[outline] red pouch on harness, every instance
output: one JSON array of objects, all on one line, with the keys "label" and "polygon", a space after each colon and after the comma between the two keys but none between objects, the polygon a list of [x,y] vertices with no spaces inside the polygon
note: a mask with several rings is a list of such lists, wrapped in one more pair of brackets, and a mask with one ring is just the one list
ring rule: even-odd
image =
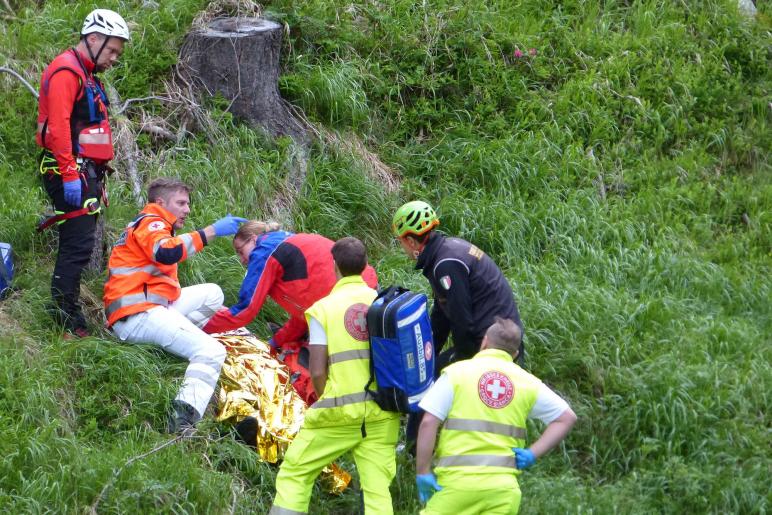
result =
[{"label": "red pouch on harness", "polygon": [[78,136],[78,141],[79,149],[78,156],[92,159],[96,161],[108,161],[113,159],[114,153],[111,128],[107,119],[103,119],[96,128],[94,126],[83,129]]}]

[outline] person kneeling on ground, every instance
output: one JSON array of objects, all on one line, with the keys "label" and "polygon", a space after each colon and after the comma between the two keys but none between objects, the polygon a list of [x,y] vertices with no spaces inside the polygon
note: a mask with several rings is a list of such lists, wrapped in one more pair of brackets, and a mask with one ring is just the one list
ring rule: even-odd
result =
[{"label": "person kneeling on ground", "polygon": [[[337,281],[331,251],[334,242],[318,234],[294,233],[282,230],[278,223],[252,220],[243,224],[234,237],[233,246],[243,265],[247,266],[247,271],[239,293],[239,300],[233,307],[220,309],[210,320],[204,328],[207,333],[223,332],[244,326],[253,321],[258,314],[265,300],[269,296],[289,314],[289,319],[282,327],[276,330],[269,343],[274,351],[283,351],[280,355],[294,377],[293,386],[307,404],[312,404],[317,398],[308,374],[307,326],[304,311],[330,292]],[[376,272],[368,265],[362,275],[366,283],[373,288],[377,288]]]},{"label": "person kneeling on ground", "polygon": [[[239,302],[229,308],[223,308],[212,317],[204,328],[207,333],[222,332],[242,327],[253,321],[258,314],[268,295],[290,315],[289,319],[271,338],[271,346],[281,348],[307,338],[308,328],[304,313],[310,306],[330,292],[337,281],[331,251],[334,242],[318,234],[294,233],[282,230],[278,223],[252,220],[243,224],[234,236],[233,247],[247,271],[239,293]],[[374,289],[378,285],[375,271],[368,265],[362,275],[366,283]]]},{"label": "person kneeling on ground", "polygon": [[[423,514],[479,513],[484,514],[517,514],[522,497],[516,476],[564,439],[578,419],[567,403],[537,378],[513,363],[520,347],[521,331],[514,321],[498,318],[484,336],[480,351],[473,358],[450,365],[419,404],[425,413],[418,432],[416,463],[416,481],[421,502],[429,501]],[[545,431],[529,448],[525,448],[526,418],[537,418],[547,424]],[[437,432],[441,424],[442,428],[436,452],[435,477],[430,468]]]},{"label": "person kneeling on ground", "polygon": [[127,227],[114,246],[108,264],[109,274],[103,297],[108,326],[117,337],[124,341],[156,345],[168,352],[190,360],[183,383],[174,401],[168,431],[176,433],[191,427],[200,420],[213,394],[226,353],[222,345],[200,329],[223,304],[223,293],[218,285],[208,283],[182,288],[178,280],[177,265],[195,254],[216,237],[233,235],[245,219],[229,215],[202,229],[176,236],[175,231],[182,228],[190,211],[190,187],[177,179],[161,178],[152,182],[148,189],[148,203],[141,212]]},{"label": "person kneeling on ground", "polygon": [[315,478],[322,469],[347,451],[351,450],[358,470],[364,498],[365,513],[393,513],[389,486],[396,473],[395,448],[399,430],[399,414],[381,410],[364,389],[370,378],[369,336],[365,324],[367,311],[377,293],[364,282],[362,275],[367,263],[365,247],[357,238],[346,237],[336,242],[331,251],[338,280],[330,294],[317,302],[306,313],[309,326],[310,371],[319,400],[306,411],[302,428],[288,448],[276,480],[276,494],[270,514],[307,513]]}]

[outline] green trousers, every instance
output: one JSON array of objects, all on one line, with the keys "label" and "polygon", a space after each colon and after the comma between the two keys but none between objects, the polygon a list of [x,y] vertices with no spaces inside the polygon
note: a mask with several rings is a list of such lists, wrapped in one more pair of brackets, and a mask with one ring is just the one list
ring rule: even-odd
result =
[{"label": "green trousers", "polygon": [[393,514],[393,509],[389,486],[396,473],[395,448],[399,431],[399,416],[366,424],[366,437],[362,437],[361,424],[319,428],[302,428],[288,448],[276,480],[276,495],[270,513],[275,515],[307,513],[313,486],[316,478],[323,468],[348,451],[352,451],[359,475],[361,487],[364,494],[365,514]]},{"label": "green trousers", "polygon": [[435,493],[421,512],[421,515],[474,515],[478,514],[493,515],[516,515],[519,510],[521,499],[521,492],[516,477],[512,475],[497,475],[491,478],[495,484],[495,488],[486,488],[486,479],[484,475],[475,475],[464,479],[456,477],[449,483],[446,478],[438,477],[438,482],[443,489]]}]

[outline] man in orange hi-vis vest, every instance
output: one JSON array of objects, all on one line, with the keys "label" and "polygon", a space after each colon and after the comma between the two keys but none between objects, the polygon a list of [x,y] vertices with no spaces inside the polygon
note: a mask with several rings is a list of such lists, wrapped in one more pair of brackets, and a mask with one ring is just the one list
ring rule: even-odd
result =
[{"label": "man in orange hi-vis vest", "polygon": [[178,280],[177,264],[195,254],[216,237],[233,235],[246,219],[228,215],[205,228],[176,236],[175,231],[182,228],[190,209],[189,186],[176,179],[162,178],[152,182],[148,189],[148,203],[141,212],[127,227],[114,246],[108,263],[109,277],[104,289],[104,304],[108,325],[116,336],[127,342],[152,344],[189,361],[183,384],[172,404],[169,432],[179,432],[192,427],[202,416],[213,394],[226,353],[219,342],[201,330],[215,312],[222,307],[223,293],[218,285],[208,283],[182,288]]}]

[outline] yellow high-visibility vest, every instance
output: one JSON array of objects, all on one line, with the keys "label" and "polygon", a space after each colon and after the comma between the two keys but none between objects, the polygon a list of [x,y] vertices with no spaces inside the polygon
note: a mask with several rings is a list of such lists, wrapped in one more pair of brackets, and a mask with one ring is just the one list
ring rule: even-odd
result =
[{"label": "yellow high-visibility vest", "polygon": [[[398,417],[397,413],[383,412],[364,390],[370,378],[370,352],[369,335],[366,324],[366,313],[378,293],[363,282],[362,276],[348,276],[339,280],[327,297],[322,298],[306,311],[307,322],[312,316],[323,326],[327,339],[328,363],[328,375],[323,395],[306,411],[304,424],[309,427],[339,426]],[[373,384],[371,390],[378,386]]]},{"label": "yellow high-visibility vest", "polygon": [[471,359],[458,362],[446,368],[444,372],[452,384],[454,395],[452,407],[443,425],[436,453],[435,470],[438,477],[455,480],[464,476],[482,474],[517,474],[513,447],[525,448],[526,419],[536,400],[541,383],[539,379],[523,370],[512,361],[512,356],[505,351],[494,349],[485,349]]}]

